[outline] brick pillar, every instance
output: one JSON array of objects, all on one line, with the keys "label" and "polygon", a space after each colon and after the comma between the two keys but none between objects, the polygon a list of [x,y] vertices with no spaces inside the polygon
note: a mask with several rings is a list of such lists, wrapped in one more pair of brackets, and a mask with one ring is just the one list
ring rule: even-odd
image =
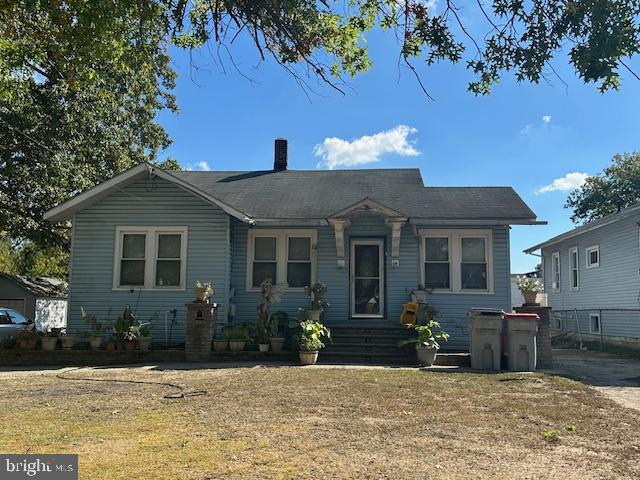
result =
[{"label": "brick pillar", "polygon": [[536,340],[537,362],[537,369],[549,369],[553,367],[552,360],[551,338],[550,331],[550,316],[551,308],[549,307],[531,306],[524,306],[520,307],[516,307],[515,311],[519,313],[535,313],[539,315],[538,330]]},{"label": "brick pillar", "polygon": [[186,361],[207,361],[210,359],[211,345],[215,321],[216,321],[217,307],[212,304],[198,303],[187,304],[186,329],[185,355]]}]

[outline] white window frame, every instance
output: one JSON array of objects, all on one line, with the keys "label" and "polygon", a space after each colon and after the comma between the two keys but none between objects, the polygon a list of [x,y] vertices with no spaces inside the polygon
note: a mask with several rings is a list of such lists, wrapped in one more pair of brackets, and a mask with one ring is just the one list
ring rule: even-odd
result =
[{"label": "white window frame", "polygon": [[[588,269],[595,268],[599,267],[600,261],[600,256],[599,245],[593,245],[591,246],[586,248],[585,251],[585,256],[586,268]],[[593,251],[597,251],[598,261],[594,263],[590,263],[590,255]]]},{"label": "white window frame", "polygon": [[[577,246],[572,246],[574,247],[569,248],[569,258],[570,290],[573,291],[579,291],[580,282],[579,261],[579,251]],[[573,283],[574,278],[573,275],[575,269],[576,275],[576,284]],[[573,259],[575,254],[575,265]]]},{"label": "white window frame", "polygon": [[552,252],[551,261],[552,289],[553,292],[557,293],[561,291],[561,264],[560,251]]},{"label": "white window frame", "polygon": [[[420,283],[424,285],[425,281],[425,260],[426,256],[425,245],[425,239],[429,237],[442,238],[446,236],[449,240],[450,285],[450,289],[434,289],[433,291],[438,293],[453,294],[486,295],[490,295],[494,294],[493,276],[494,271],[493,252],[493,231],[490,229],[467,229],[463,230],[447,229],[419,229],[420,247]],[[485,241],[485,260],[487,267],[487,290],[465,289],[461,289],[461,258],[462,254],[461,247],[462,238],[483,238]]]},{"label": "white window frame", "polygon": [[[600,334],[602,326],[601,325],[601,317],[600,313],[591,312],[593,313],[589,313],[589,327],[590,333],[595,334]],[[593,329],[593,323],[592,319],[597,317],[598,321],[598,329],[596,330]]]},{"label": "white window frame", "polygon": [[[188,226],[116,226],[114,249],[114,258],[113,281],[112,289],[118,291],[128,291],[132,289],[166,291],[186,291],[187,252],[188,253]],[[180,286],[156,286],[155,281],[157,261],[158,236],[162,234],[181,235],[180,280]],[[144,285],[120,285],[120,264],[123,244],[122,240],[125,234],[145,234],[145,266]]]},{"label": "white window frame", "polygon": [[[247,240],[246,283],[245,287],[247,292],[260,292],[259,287],[252,286],[253,280],[253,267],[255,251],[255,238],[264,237],[276,238],[276,279],[273,280],[277,283],[287,283],[287,277],[288,251],[289,238],[293,237],[298,238],[303,237],[310,238],[311,285],[317,282],[317,231],[314,229],[267,229],[253,228],[248,231]],[[304,291],[304,287],[287,287],[287,291]]]}]

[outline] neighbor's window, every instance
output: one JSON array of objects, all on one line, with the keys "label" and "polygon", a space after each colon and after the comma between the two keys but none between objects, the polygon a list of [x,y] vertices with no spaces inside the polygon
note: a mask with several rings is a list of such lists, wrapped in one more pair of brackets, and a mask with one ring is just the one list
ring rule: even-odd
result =
[{"label": "neighbor's window", "polygon": [[552,288],[554,292],[560,292],[560,277],[561,279],[560,270],[560,256],[559,252],[554,252],[551,259],[552,261]]},{"label": "neighbor's window", "polygon": [[253,229],[248,232],[247,277],[247,290],[256,290],[264,280],[270,279],[275,283],[287,283],[290,288],[302,288],[313,283],[315,278],[315,263],[314,246],[316,242],[316,230],[267,230]]},{"label": "neighbor's window", "polygon": [[426,288],[457,293],[466,292],[492,292],[491,275],[493,266],[491,260],[492,230],[421,230],[421,255],[424,263],[421,275],[421,279]]},{"label": "neighbor's window", "polygon": [[577,291],[579,288],[579,278],[578,255],[578,247],[573,247],[569,249],[570,269],[570,278],[571,282],[570,284],[571,290]]},{"label": "neighbor's window", "polygon": [[116,250],[117,260],[114,266],[114,289],[120,289],[132,288],[157,289],[185,289],[187,227],[123,227],[116,227]]},{"label": "neighbor's window", "polygon": [[554,315],[554,329],[558,331],[562,331],[563,327],[562,316],[560,312],[555,312]]},{"label": "neighbor's window", "polygon": [[485,238],[481,237],[461,237],[461,288],[467,290],[487,290],[487,276],[486,249]]},{"label": "neighbor's window", "polygon": [[593,268],[599,266],[599,245],[588,247],[586,249],[586,268]]},{"label": "neighbor's window", "polygon": [[449,246],[449,237],[427,237],[424,239],[425,245],[425,259],[424,272],[425,280],[424,284],[427,289],[450,289],[450,269]]},{"label": "neighbor's window", "polygon": [[598,313],[590,313],[589,316],[591,333],[600,333],[601,325],[600,318],[600,314]]}]

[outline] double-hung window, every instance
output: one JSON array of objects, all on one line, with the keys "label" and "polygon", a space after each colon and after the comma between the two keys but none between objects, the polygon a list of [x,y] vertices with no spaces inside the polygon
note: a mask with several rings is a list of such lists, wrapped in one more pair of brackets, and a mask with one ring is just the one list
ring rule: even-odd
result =
[{"label": "double-hung window", "polygon": [[187,227],[147,227],[118,226],[116,229],[113,289],[128,289],[132,288],[153,289],[170,289],[185,290],[186,283]]},{"label": "double-hung window", "polygon": [[257,290],[265,279],[269,279],[275,283],[287,283],[289,288],[303,288],[315,282],[316,272],[315,246],[317,237],[315,230],[279,230],[271,230],[253,229],[248,232],[247,253],[247,290]]},{"label": "double-hung window", "polygon": [[421,279],[426,288],[437,291],[460,293],[489,293],[493,292],[492,279],[492,230],[473,230],[420,230],[422,264],[421,273]]},{"label": "double-hung window", "polygon": [[573,292],[579,290],[579,269],[578,254],[578,250],[577,246],[569,248],[570,270],[570,288]]},{"label": "double-hung window", "polygon": [[560,264],[560,252],[554,252],[551,257],[552,287],[553,292],[560,292],[560,281],[561,277]]}]

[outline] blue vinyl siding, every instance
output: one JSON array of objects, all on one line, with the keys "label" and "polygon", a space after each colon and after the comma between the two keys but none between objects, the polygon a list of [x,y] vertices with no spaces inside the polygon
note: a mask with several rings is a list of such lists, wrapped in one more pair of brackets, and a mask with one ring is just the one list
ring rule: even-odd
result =
[{"label": "blue vinyl siding", "polygon": [[[544,282],[549,304],[555,310],[570,312],[565,320],[565,331],[577,331],[574,309],[589,310],[577,313],[582,333],[590,333],[589,312],[597,313],[602,309],[601,322],[603,336],[640,338],[640,254],[639,229],[640,213],[602,227],[582,234],[542,249]],[[570,270],[569,249],[578,246],[579,290],[573,292],[570,288]],[[560,292],[554,292],[552,288],[552,278],[551,257],[554,252],[560,252]],[[586,248],[594,245],[599,245],[600,265],[595,268],[586,269]],[[607,309],[624,309],[637,311],[616,311]]]},{"label": "blue vinyl siding", "polygon": [[[185,304],[194,300],[193,287],[196,280],[211,281],[215,288],[214,301],[221,304],[218,314],[220,320],[226,321],[228,303],[229,269],[229,217],[222,210],[159,178],[152,187],[147,181],[139,181],[101,200],[92,206],[76,214],[74,218],[69,299],[69,327],[74,334],[87,329],[80,315],[80,305],[103,320],[112,308],[112,318],[122,314],[126,304],[130,304],[142,320],[146,320],[156,312],[158,317],[152,334],[157,342],[165,339],[164,315],[167,310],[178,309],[177,323],[172,332],[172,342],[184,342]],[[116,226],[188,226],[187,246],[186,290],[182,291],[112,291],[115,238]]]},{"label": "blue vinyl siding", "polygon": [[[384,238],[387,251],[386,278],[386,321],[392,324],[398,323],[403,304],[408,301],[410,293],[418,285],[420,277],[419,242],[412,225],[405,225],[401,231],[400,264],[398,268],[392,268],[390,253],[391,244],[390,229],[381,217],[375,216],[355,217],[345,234],[346,268],[338,268],[333,228],[329,226],[316,226],[318,239],[317,250],[317,279],[328,285],[327,300],[330,305],[325,314],[326,323],[362,322],[362,319],[350,319],[349,290],[349,240],[356,238]],[[474,306],[510,309],[510,276],[508,231],[505,226],[493,227],[494,294],[433,294],[429,299],[439,311],[439,317],[444,329],[452,335],[447,347],[451,349],[466,349],[468,345],[467,310]],[[236,306],[235,322],[254,322],[260,294],[246,291],[247,234],[248,226],[232,218],[233,254],[231,280],[235,293],[233,302]],[[298,307],[306,305],[309,299],[301,292],[285,292],[282,303],[275,306],[273,310],[284,310],[292,317],[297,314]],[[460,229],[474,228],[461,226]],[[432,226],[428,228],[447,228]],[[281,228],[297,228],[293,226]]]}]

